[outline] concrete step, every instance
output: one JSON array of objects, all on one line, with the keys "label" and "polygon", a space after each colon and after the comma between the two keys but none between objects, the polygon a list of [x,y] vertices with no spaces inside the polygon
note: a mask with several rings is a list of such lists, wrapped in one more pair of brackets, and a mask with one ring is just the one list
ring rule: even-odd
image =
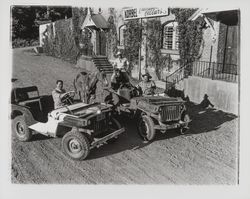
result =
[{"label": "concrete step", "polygon": [[94,61],[103,60],[108,60],[108,58],[93,58]]},{"label": "concrete step", "polygon": [[110,66],[112,65],[108,62],[94,62],[95,64],[102,65],[110,65]]},{"label": "concrete step", "polygon": [[113,72],[113,67],[109,61],[107,57],[108,56],[96,56],[98,57],[93,57],[93,62],[97,68],[99,70],[104,71],[108,74],[114,73]]}]

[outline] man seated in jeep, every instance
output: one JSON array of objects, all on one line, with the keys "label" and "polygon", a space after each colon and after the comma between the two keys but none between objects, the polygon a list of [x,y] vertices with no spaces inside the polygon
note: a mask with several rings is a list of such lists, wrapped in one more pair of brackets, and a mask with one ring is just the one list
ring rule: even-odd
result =
[{"label": "man seated in jeep", "polygon": [[147,72],[146,73],[142,75],[143,79],[144,80],[140,82],[137,87],[140,89],[141,89],[142,94],[145,95],[154,95],[155,93],[156,86],[154,81],[150,79],[153,77]]},{"label": "man seated in jeep", "polygon": [[60,108],[66,105],[67,104],[68,104],[67,100],[64,100],[67,94],[68,96],[70,93],[74,93],[74,91],[71,91],[66,93],[65,89],[63,89],[63,81],[61,80],[57,80],[56,83],[56,88],[52,91],[52,95],[54,103],[54,109]]},{"label": "man seated in jeep", "polygon": [[111,88],[116,91],[120,88],[124,86],[128,86],[130,85],[129,78],[126,72],[123,67],[116,67],[115,66],[114,71],[111,77]]}]

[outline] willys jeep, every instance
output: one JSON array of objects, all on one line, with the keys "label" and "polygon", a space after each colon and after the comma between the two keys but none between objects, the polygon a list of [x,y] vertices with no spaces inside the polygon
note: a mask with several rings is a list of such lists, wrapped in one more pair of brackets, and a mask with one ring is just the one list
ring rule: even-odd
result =
[{"label": "willys jeep", "polygon": [[[33,133],[37,132],[46,136],[57,137],[62,137],[62,148],[67,155],[73,159],[78,160],[82,160],[86,158],[92,148],[97,147],[109,142],[116,140],[119,135],[125,131],[117,120],[113,118],[112,113],[111,105],[100,103],[87,104],[80,102],[70,105],[65,105],[64,107],[53,110],[54,105],[53,100],[51,95],[40,96],[36,86],[30,86],[32,87],[16,88],[12,88],[11,99],[11,105],[12,109],[11,111],[12,127],[17,137],[21,141],[27,141],[31,139]],[[64,100],[70,100],[70,95],[64,95],[66,96]]]},{"label": "willys jeep", "polygon": [[132,85],[130,88],[122,88],[115,91],[110,88],[106,88],[106,90],[113,94],[113,98],[118,97],[119,101],[117,104],[117,109],[121,115],[127,115],[130,117],[135,119],[138,123],[138,133],[143,139],[148,141],[153,140],[157,131],[164,133],[170,129],[175,129],[179,130],[181,134],[184,134],[189,127],[188,126],[189,122],[191,121],[187,113],[185,105],[185,101],[180,98],[175,98],[166,96],[162,94],[150,95],[143,95],[135,90],[138,89]]}]

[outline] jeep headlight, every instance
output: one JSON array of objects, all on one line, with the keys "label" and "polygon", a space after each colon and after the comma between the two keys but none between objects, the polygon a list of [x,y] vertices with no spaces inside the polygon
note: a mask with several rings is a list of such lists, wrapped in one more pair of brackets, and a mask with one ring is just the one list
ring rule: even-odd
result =
[{"label": "jeep headlight", "polygon": [[159,112],[158,119],[160,121],[162,121],[162,118],[160,113]]},{"label": "jeep headlight", "polygon": [[96,113],[99,114],[101,114],[101,110],[99,108]]},{"label": "jeep headlight", "polygon": [[91,125],[91,120],[88,120],[87,125]]}]

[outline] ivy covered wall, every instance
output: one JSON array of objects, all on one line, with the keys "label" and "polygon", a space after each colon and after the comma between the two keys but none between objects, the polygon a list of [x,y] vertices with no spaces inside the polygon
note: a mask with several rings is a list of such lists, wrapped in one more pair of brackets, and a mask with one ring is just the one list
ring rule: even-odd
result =
[{"label": "ivy covered wall", "polygon": [[116,21],[116,14],[114,8],[110,8],[109,11],[107,22],[108,22],[108,28],[109,28],[106,33],[107,43],[107,55],[109,59],[113,59],[116,54],[118,50],[117,45],[118,47],[118,40],[117,25],[115,19]]},{"label": "ivy covered wall", "polygon": [[187,63],[185,62],[191,62],[199,58],[200,44],[201,46],[202,38],[202,29],[200,25],[200,21],[194,21],[188,20],[189,18],[197,9],[176,8],[172,8],[171,11],[175,16],[178,24],[179,32],[179,51],[182,64],[182,65]]},{"label": "ivy covered wall", "polygon": [[82,49],[80,45],[79,45],[84,38],[82,38],[81,27],[80,27],[84,20],[86,16],[87,12],[86,8],[77,7],[72,9],[72,18],[63,20],[59,20],[49,24],[43,25],[47,27],[42,31],[43,37],[43,51],[48,55],[60,58],[64,60],[72,63],[76,63],[78,58],[81,54]]},{"label": "ivy covered wall", "polygon": [[72,19],[68,19],[66,20],[62,20],[49,24],[46,25],[46,29],[43,34],[44,34],[44,40],[43,51],[48,55],[60,58],[66,61],[68,61],[75,64],[80,54],[80,50],[76,41],[76,37],[75,33]]}]

